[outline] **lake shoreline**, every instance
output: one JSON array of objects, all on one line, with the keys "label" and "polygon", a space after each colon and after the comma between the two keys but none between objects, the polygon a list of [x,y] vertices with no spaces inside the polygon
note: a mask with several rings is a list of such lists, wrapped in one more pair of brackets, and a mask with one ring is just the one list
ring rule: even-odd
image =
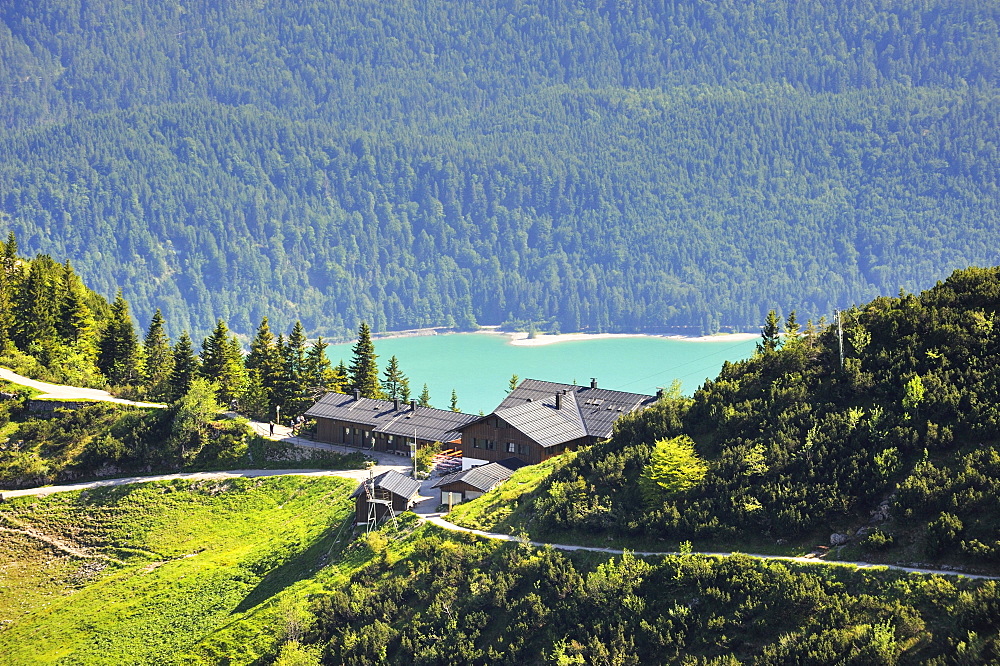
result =
[{"label": "lake shoreline", "polygon": [[[507,337],[512,346],[542,346],[565,342],[605,339],[640,338],[659,338],[690,342],[742,342],[760,337],[758,333],[721,333],[705,336],[688,336],[676,334],[618,333],[576,333],[554,334],[541,333],[529,338],[529,333],[521,331],[502,331],[499,326],[484,326],[474,331],[465,331],[449,327],[430,327],[390,332],[372,335],[373,341],[404,338],[456,334],[460,333],[498,335]],[[351,344],[357,340],[345,341]]]}]

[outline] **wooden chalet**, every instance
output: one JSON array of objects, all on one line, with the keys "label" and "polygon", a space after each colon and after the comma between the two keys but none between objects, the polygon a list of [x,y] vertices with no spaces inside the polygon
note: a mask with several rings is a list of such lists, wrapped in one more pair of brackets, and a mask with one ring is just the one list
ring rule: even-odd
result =
[{"label": "wooden chalet", "polygon": [[304,416],[317,420],[316,439],[325,442],[409,456],[414,439],[419,447],[438,442],[457,446],[461,440],[461,428],[480,417],[463,413],[418,406],[415,400],[405,404],[398,400],[382,400],[363,398],[356,392],[352,395],[328,392],[306,412]]},{"label": "wooden chalet", "polygon": [[420,482],[399,473],[393,470],[389,470],[369,480],[362,482],[351,496],[355,498],[356,510],[356,525],[362,525],[367,523],[369,518],[369,499],[379,500],[373,503],[376,514],[376,521],[379,525],[386,519],[390,506],[396,516],[410,509],[421,485]]},{"label": "wooden chalet", "polygon": [[443,477],[431,487],[439,489],[441,497],[440,504],[446,504],[446,492],[459,496],[459,501],[464,501],[476,498],[487,492],[508,479],[518,469],[528,464],[517,458],[508,458],[498,462],[489,463],[449,474]]},{"label": "wooden chalet", "polygon": [[598,388],[596,380],[591,380],[590,386],[582,386],[526,379],[491,413],[460,427],[463,453],[463,466],[467,468],[477,464],[515,457],[529,464],[537,464],[562,452],[609,438],[615,421],[623,415],[650,406],[659,397]]}]

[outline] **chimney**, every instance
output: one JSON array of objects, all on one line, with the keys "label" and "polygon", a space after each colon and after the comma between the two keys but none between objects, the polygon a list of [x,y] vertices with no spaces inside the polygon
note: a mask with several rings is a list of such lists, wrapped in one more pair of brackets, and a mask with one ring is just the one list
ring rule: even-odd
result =
[{"label": "chimney", "polygon": [[393,399],[394,407],[394,411],[399,411],[400,406],[400,402],[399,398],[395,398]]},{"label": "chimney", "polygon": [[597,382],[596,378],[591,378],[590,387],[591,389],[595,389],[598,388]]},{"label": "chimney", "polygon": [[414,412],[415,412],[417,405],[417,401],[415,400],[410,400],[410,410]]},{"label": "chimney", "polygon": [[360,390],[356,388],[353,392],[354,400],[356,402],[360,400]]},{"label": "chimney", "polygon": [[555,408],[556,410],[560,410],[562,405],[562,393],[558,391],[555,395]]}]

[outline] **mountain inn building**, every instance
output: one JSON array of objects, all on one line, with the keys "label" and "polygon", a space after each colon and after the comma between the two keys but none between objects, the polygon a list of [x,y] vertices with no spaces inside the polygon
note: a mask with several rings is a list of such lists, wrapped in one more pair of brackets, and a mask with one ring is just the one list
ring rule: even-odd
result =
[{"label": "mountain inn building", "polygon": [[462,450],[463,471],[475,466],[516,458],[528,464],[536,464],[563,452],[610,438],[614,423],[620,416],[651,406],[659,397],[599,388],[595,379],[587,386],[526,379],[489,414],[482,416],[418,406],[415,401],[381,400],[360,397],[358,391],[353,394],[327,393],[306,412],[306,417],[316,419],[316,440],[330,443],[409,456],[414,441],[419,448],[437,442]]}]

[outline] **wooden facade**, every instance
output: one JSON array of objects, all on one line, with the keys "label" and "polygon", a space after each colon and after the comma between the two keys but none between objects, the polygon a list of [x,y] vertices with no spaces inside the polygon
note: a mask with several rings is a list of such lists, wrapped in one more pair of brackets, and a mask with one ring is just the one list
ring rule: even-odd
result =
[{"label": "wooden facade", "polygon": [[536,464],[569,450],[573,450],[582,444],[591,443],[597,439],[586,436],[551,446],[543,446],[529,435],[494,414],[480,420],[463,428],[461,443],[464,457],[493,462],[515,457],[529,464]]}]

